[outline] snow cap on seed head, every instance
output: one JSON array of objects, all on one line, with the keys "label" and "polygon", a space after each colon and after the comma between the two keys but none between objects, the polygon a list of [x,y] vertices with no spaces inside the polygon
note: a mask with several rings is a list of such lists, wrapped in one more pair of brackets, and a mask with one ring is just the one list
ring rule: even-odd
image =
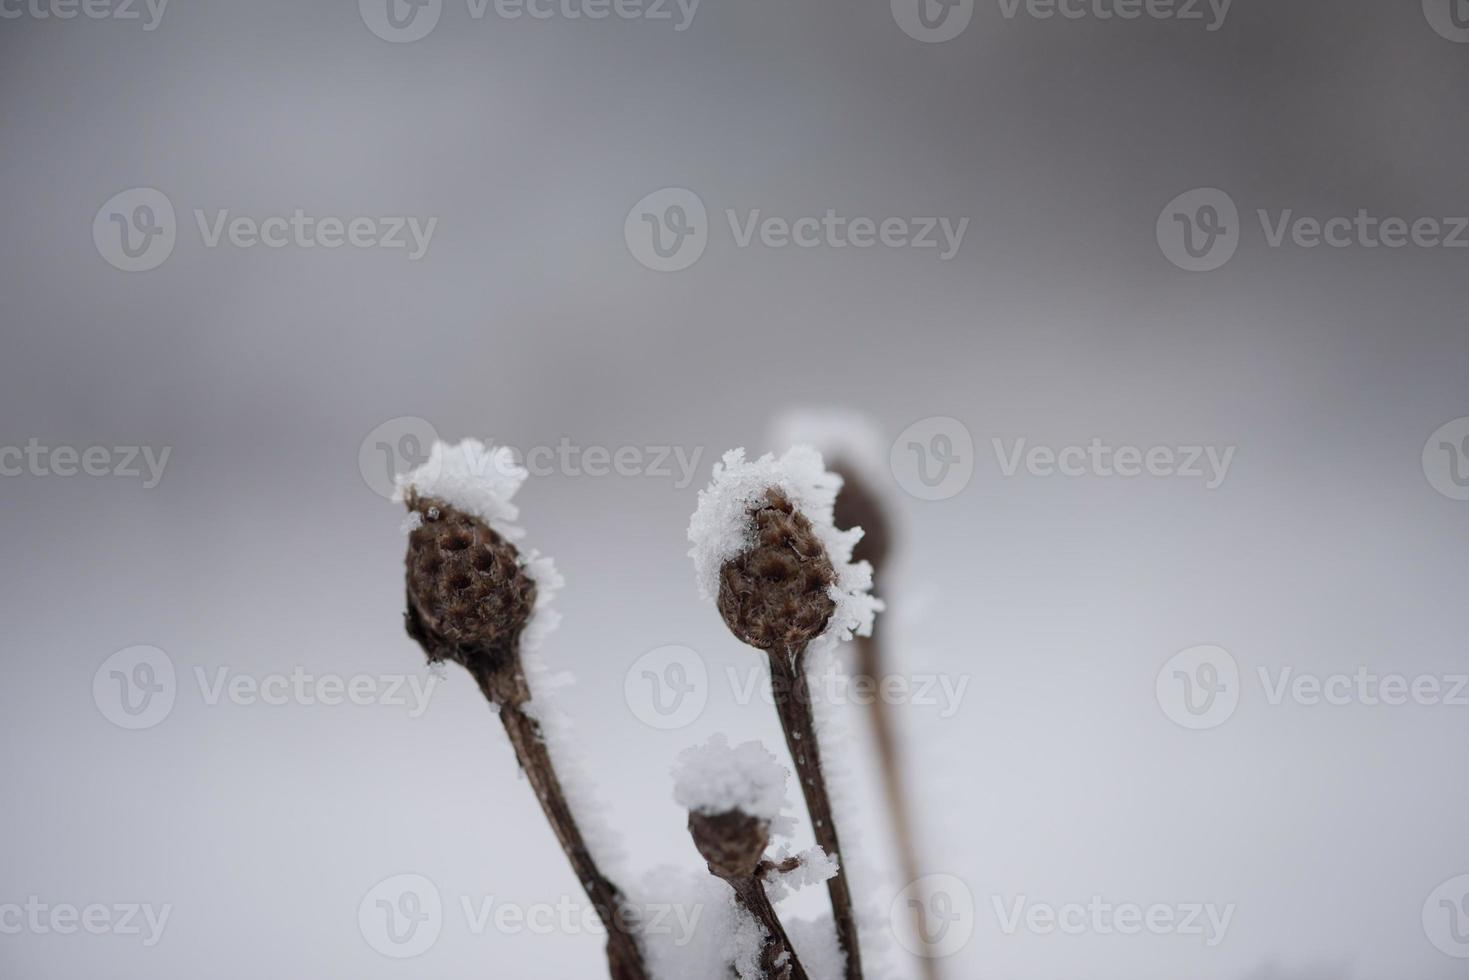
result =
[{"label": "snow cap on seed head", "polygon": [[[520,512],[513,499],[530,474],[517,463],[512,449],[467,438],[454,445],[436,440],[423,464],[397,477],[394,500],[407,505],[410,511],[405,528],[410,533],[410,591],[416,581],[424,597],[430,596],[429,586],[445,585],[430,580],[430,560],[416,577],[411,573],[415,551],[423,558],[427,546],[454,543],[437,540],[450,532],[447,524],[478,523],[490,533],[467,527],[473,545],[489,547],[494,565],[481,559],[476,567],[476,554],[467,552],[460,556],[441,553],[451,567],[432,572],[432,579],[457,571],[467,573],[487,590],[492,583],[512,579],[527,579],[533,586],[520,602],[530,599],[531,609],[514,615],[522,621],[523,631],[514,627],[522,652],[535,651],[559,622],[559,614],[549,606],[564,581],[551,559],[535,551],[523,552],[509,542],[524,538],[524,530],[515,523]],[[448,607],[448,592],[436,587],[446,601],[427,602],[419,612],[436,619],[428,605]],[[454,618],[486,617],[482,601],[464,617],[458,609]],[[425,522],[446,523],[444,528],[425,529]],[[456,568],[459,557],[470,564],[468,568]],[[436,533],[426,538],[427,529]]]},{"label": "snow cap on seed head", "polygon": [[853,548],[864,532],[858,527],[840,531],[833,523],[833,509],[842,478],[825,467],[820,453],[808,446],[793,446],[778,458],[769,453],[753,461],[746,460],[743,448],[730,451],[714,466],[711,484],[699,493],[697,506],[689,527],[690,552],[701,593],[707,599],[719,599],[724,565],[752,550],[758,543],[754,513],[769,504],[772,490],[810,525],[809,531],[824,549],[831,566],[832,580],[825,591],[834,606],[819,637],[835,642],[870,633],[875,615],[883,606],[871,593],[872,566],[851,560]]},{"label": "snow cap on seed head", "polygon": [[441,501],[482,521],[503,538],[514,541],[524,537],[524,530],[515,524],[519,512],[512,500],[530,474],[516,462],[513,450],[508,447],[489,446],[473,438],[467,438],[456,444],[435,440],[426,461],[411,471],[397,475],[393,500],[406,503],[411,493]]},{"label": "snow cap on seed head", "polygon": [[790,834],[794,828],[793,820],[781,812],[786,804],[787,771],[759,742],[751,741],[732,747],[724,735],[715,735],[705,744],[682,751],[674,771],[676,801],[689,810],[688,827],[697,849],[707,862],[712,873],[725,878],[743,878],[755,874],[773,833]]}]

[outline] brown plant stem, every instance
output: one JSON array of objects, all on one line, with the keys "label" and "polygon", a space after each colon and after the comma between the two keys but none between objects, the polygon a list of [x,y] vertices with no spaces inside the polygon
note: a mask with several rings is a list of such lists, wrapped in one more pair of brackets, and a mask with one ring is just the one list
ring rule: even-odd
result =
[{"label": "brown plant stem", "polygon": [[816,841],[837,863],[838,871],[827,883],[839,943],[846,957],[845,980],[862,980],[860,951],[854,909],[822,764],[812,711],[810,689],[805,667],[806,647],[795,648],[776,648],[769,651],[775,704],[813,826]]},{"label": "brown plant stem", "polygon": [[[905,882],[913,882],[919,879],[919,867],[913,822],[904,785],[902,761],[891,713],[881,697],[871,699],[869,716],[877,749],[884,793],[888,807],[902,877]],[[868,677],[874,685],[881,683],[884,658],[877,634],[875,629],[872,635],[856,638],[858,678]],[[926,980],[939,980],[938,964],[934,959],[925,957],[921,959],[921,969]],[[922,908],[914,906],[914,918],[921,929],[924,925]]]},{"label": "brown plant stem", "polygon": [[513,656],[498,666],[471,670],[483,693],[496,707],[518,759],[567,858],[608,932],[607,955],[611,980],[648,980],[649,976],[636,936],[632,933],[620,890],[599,870],[577,824],[554,767],[539,724],[523,710],[531,695],[518,657]]},{"label": "brown plant stem", "polygon": [[771,939],[762,952],[762,967],[769,980],[809,980],[808,975],[796,955],[795,950],[778,917],[758,875],[741,878],[725,878],[741,904],[767,931]]}]

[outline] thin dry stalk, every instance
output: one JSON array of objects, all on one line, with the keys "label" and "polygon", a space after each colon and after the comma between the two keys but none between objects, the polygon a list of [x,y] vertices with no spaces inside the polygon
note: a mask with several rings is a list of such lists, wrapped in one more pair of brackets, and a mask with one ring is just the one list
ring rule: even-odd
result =
[{"label": "thin dry stalk", "polygon": [[774,700],[811,820],[816,841],[837,863],[838,871],[827,884],[839,941],[846,956],[846,980],[860,980],[862,975],[859,942],[854,908],[829,793],[822,766],[820,749],[815,727],[803,646],[772,653],[770,659]]},{"label": "thin dry stalk", "polygon": [[599,869],[574,818],[563,788],[557,776],[539,726],[523,709],[530,693],[517,659],[512,669],[476,672],[476,680],[487,698],[499,708],[498,712],[518,759],[567,858],[608,932],[607,954],[611,980],[649,980],[621,892]]}]

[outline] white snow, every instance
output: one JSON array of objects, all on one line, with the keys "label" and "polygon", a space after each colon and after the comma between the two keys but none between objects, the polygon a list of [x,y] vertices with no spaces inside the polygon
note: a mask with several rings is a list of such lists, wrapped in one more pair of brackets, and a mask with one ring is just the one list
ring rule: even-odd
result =
[{"label": "white snow", "polygon": [[674,770],[674,798],[683,808],[703,814],[719,814],[735,810],[777,824],[786,803],[786,790],[789,772],[761,743],[752,740],[733,747],[723,734],[715,734],[707,743],[684,750],[680,755]]},{"label": "white snow", "polygon": [[[636,889],[635,904],[648,914],[642,944],[651,974],[657,980],[698,980],[727,977],[731,964],[740,980],[766,980],[760,968],[760,956],[767,934],[763,926],[740,906],[730,886],[701,869],[697,872],[665,867],[646,876]],[[840,975],[821,976],[820,980],[839,980]]]},{"label": "white snow", "polygon": [[[821,884],[836,876],[839,870],[837,859],[827,853],[819,846],[814,846],[796,855],[798,866],[790,871],[770,870],[764,877],[767,894],[771,901],[777,903],[799,890],[810,885]],[[788,850],[783,849],[770,857],[773,863],[780,864],[790,856]]]},{"label": "white snow", "polygon": [[731,450],[714,466],[711,484],[699,493],[698,503],[687,533],[701,594],[710,601],[717,595],[720,570],[724,563],[754,545],[754,526],[750,510],[761,502],[767,490],[777,488],[802,512],[827,551],[838,579],[828,593],[837,606],[815,646],[824,642],[834,645],[856,634],[868,635],[882,603],[870,594],[873,573],[869,563],[851,561],[852,549],[863,533],[860,528],[838,530],[833,524],[833,506],[842,482],[840,476],[825,469],[820,453],[808,446],[793,446],[778,458],[769,453],[752,462],[745,459],[744,449]]},{"label": "white snow", "polygon": [[511,501],[529,475],[526,469],[516,464],[514,451],[508,447],[489,446],[475,439],[467,438],[456,444],[435,441],[425,462],[413,470],[397,476],[394,501],[403,502],[409,489],[415,489],[420,495],[436,498],[480,519],[507,540],[519,540],[525,531],[513,523],[518,517],[518,507]]}]

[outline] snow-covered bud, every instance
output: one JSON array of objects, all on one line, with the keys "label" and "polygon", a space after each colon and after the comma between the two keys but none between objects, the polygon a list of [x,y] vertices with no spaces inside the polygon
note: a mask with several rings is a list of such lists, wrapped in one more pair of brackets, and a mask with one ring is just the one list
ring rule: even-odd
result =
[{"label": "snow-covered bud", "polygon": [[410,511],[418,515],[418,526],[410,530],[406,559],[409,632],[422,642],[432,660],[452,658],[474,668],[476,658],[498,658],[513,649],[535,606],[536,584],[523,570],[517,549],[482,521],[439,500],[410,492],[406,499]]},{"label": "snow-covered bud", "polygon": [[871,566],[852,560],[852,549],[864,532],[858,527],[838,531],[833,521],[833,508],[842,477],[825,469],[819,452],[797,445],[778,458],[768,455],[749,462],[741,449],[730,451],[714,469],[712,483],[701,494],[688,531],[700,591],[715,602],[730,630],[744,643],[772,653],[799,651],[816,640],[832,644],[870,631],[874,615],[882,604],[870,595]]},{"label": "snow-covered bud", "polygon": [[814,532],[810,521],[776,488],[767,489],[764,500],[749,512],[755,529],[755,545],[725,562],[721,569],[717,606],[729,629],[743,642],[766,651],[800,648],[822,633],[836,605],[829,593],[837,578],[823,543]]},{"label": "snow-covered bud", "polygon": [[722,878],[748,878],[756,873],[773,832],[789,832],[790,819],[781,815],[786,795],[787,771],[761,743],[752,741],[733,747],[723,735],[715,735],[705,744],[681,752],[674,772],[676,801],[690,811],[688,826],[696,847],[708,863],[711,872]]},{"label": "snow-covered bud", "polygon": [[746,878],[754,875],[770,842],[770,823],[737,810],[712,815],[690,812],[688,826],[696,848],[707,863],[711,873],[723,879]]}]

